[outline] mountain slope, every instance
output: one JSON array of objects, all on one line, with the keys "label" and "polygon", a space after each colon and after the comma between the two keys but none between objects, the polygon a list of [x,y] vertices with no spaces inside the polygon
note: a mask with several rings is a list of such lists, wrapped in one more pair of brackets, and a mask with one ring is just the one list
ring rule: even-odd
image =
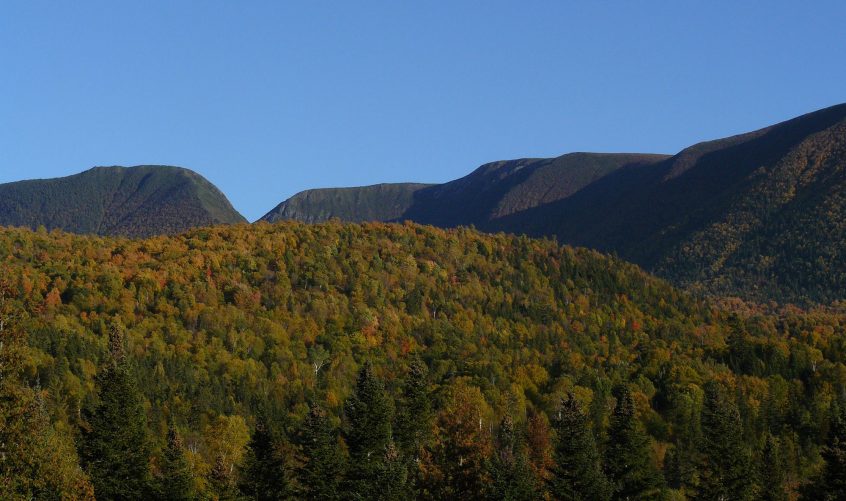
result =
[{"label": "mountain slope", "polygon": [[415,192],[432,185],[412,183],[395,183],[349,188],[314,189],[301,192],[280,204],[260,219],[270,222],[285,220],[296,220],[311,223],[325,222],[334,217],[347,222],[384,221],[398,219],[412,205]]},{"label": "mountain slope", "polygon": [[694,146],[661,163],[619,170],[593,184],[568,199],[517,214],[502,223],[498,229],[541,235],[555,235],[563,242],[612,251],[682,285],[720,294],[737,294],[761,300],[828,301],[846,298],[846,223],[846,105],[838,105],[754,132]]},{"label": "mountain slope", "polygon": [[612,171],[627,165],[651,164],[668,157],[659,155],[573,153],[550,159],[523,159],[495,162],[483,165],[467,176],[444,184],[434,185],[406,183],[347,188],[317,189],[301,192],[282,203],[261,219],[265,221],[295,220],[312,223],[325,221],[333,217],[349,222],[410,220],[445,227],[473,224],[481,228],[490,228],[495,220],[517,212],[565,198]]},{"label": "mountain slope", "polygon": [[[840,104],[750,133],[693,145],[673,156],[575,153],[552,159],[525,159],[490,163],[456,181],[413,190],[412,200],[400,217],[392,217],[398,209],[382,214],[378,212],[379,201],[357,188],[346,194],[368,200],[373,220],[408,220],[444,227],[472,225],[484,230],[557,237],[561,242],[613,252],[681,285],[709,293],[738,295],[757,300],[830,301],[846,297],[846,104]],[[316,213],[328,212],[325,197],[287,218],[311,221]]]},{"label": "mountain slope", "polygon": [[121,235],[137,237],[180,232],[192,227],[245,222],[244,218],[236,212],[224,195],[213,185],[199,174],[183,168],[164,166],[138,166],[129,168],[119,167],[96,167],[82,173],[62,178],[23,181],[0,185],[0,225],[13,226],[57,228],[76,233],[94,233],[102,235]]}]

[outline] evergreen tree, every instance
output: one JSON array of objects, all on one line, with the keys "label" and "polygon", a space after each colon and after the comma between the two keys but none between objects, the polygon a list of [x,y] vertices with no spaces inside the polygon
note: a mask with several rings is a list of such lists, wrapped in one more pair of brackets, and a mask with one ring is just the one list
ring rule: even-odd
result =
[{"label": "evergreen tree", "polygon": [[762,501],[787,501],[788,497],[785,487],[785,477],[781,454],[779,441],[774,437],[768,433],[766,437],[761,455],[761,486],[760,497]]},{"label": "evergreen tree", "polygon": [[524,447],[523,446],[510,416],[506,416],[502,421],[499,428],[497,440],[497,448],[488,466],[491,481],[486,497],[491,500],[516,501],[523,500],[530,501],[538,498],[536,480]]},{"label": "evergreen tree", "polygon": [[550,491],[555,499],[578,501],[601,501],[610,499],[610,488],[607,480],[603,473],[594,437],[589,427],[587,418],[572,394],[568,394],[562,403],[553,423],[556,434],[554,461],[549,482]]},{"label": "evergreen tree", "polygon": [[423,490],[423,481],[419,466],[420,458],[424,448],[431,443],[433,414],[431,407],[431,399],[428,389],[428,368],[421,360],[417,359],[411,362],[403,387],[402,397],[399,402],[396,422],[394,428],[396,444],[400,455],[407,463],[408,475],[410,487],[418,494]]},{"label": "evergreen tree", "polygon": [[716,382],[709,382],[704,386],[705,394],[701,420],[702,426],[702,442],[700,448],[702,459],[700,466],[701,479],[697,499],[708,500],[730,499],[735,500],[748,500],[754,498],[754,486],[749,452],[743,441],[741,420],[738,409],[734,401],[730,399]]},{"label": "evergreen tree", "polygon": [[831,421],[828,435],[827,444],[822,450],[821,455],[824,462],[824,466],[820,476],[817,481],[807,487],[803,493],[803,499],[815,499],[827,501],[841,500],[846,499],[846,411],[845,413],[836,402],[831,405]]},{"label": "evergreen tree", "polygon": [[613,489],[613,499],[625,500],[644,499],[654,499],[660,497],[663,479],[654,461],[650,440],[635,414],[634,404],[628,388],[622,386],[617,393],[617,402],[610,421],[608,446],[606,451],[605,470]]},{"label": "evergreen tree", "polygon": [[234,473],[225,460],[223,456],[218,456],[210,473],[208,478],[211,492],[216,500],[221,501],[233,501],[240,499],[240,494],[234,480]]},{"label": "evergreen tree", "polygon": [[316,404],[312,406],[306,419],[303,434],[303,452],[306,457],[305,463],[300,470],[300,482],[304,490],[305,499],[333,501],[340,498],[340,482],[343,471],[343,459],[339,450],[337,434],[331,424],[325,411]]},{"label": "evergreen tree", "polygon": [[145,412],[142,398],[125,355],[123,331],[117,324],[111,326],[109,340],[110,352],[108,360],[97,376],[99,403],[86,414],[86,425],[83,429],[80,453],[83,464],[91,479],[97,499],[123,500],[149,498],[152,488],[149,467],[150,452]]},{"label": "evergreen tree", "polygon": [[275,429],[265,411],[260,409],[256,421],[256,425],[247,447],[238,487],[242,494],[258,501],[267,501],[287,499],[291,494],[291,486],[286,474],[285,462],[277,447],[279,440]]},{"label": "evergreen tree", "polygon": [[174,425],[172,423],[168,430],[167,445],[162,455],[161,475],[159,495],[161,500],[191,500],[197,497],[192,471],[184,450],[183,443]]},{"label": "evergreen tree", "polygon": [[386,455],[392,442],[391,419],[392,415],[391,402],[388,398],[382,382],[375,375],[371,364],[367,363],[360,372],[353,393],[345,402],[344,409],[347,421],[346,440],[349,451],[349,466],[344,484],[345,492],[353,499],[383,499],[384,489],[380,481],[387,467]]}]

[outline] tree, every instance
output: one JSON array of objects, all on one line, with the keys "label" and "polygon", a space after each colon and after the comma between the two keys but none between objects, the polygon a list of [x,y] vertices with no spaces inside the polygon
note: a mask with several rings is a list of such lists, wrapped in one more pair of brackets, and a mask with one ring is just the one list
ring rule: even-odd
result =
[{"label": "tree", "polygon": [[305,456],[305,463],[300,469],[299,478],[304,490],[304,497],[308,499],[330,501],[340,498],[340,483],[343,472],[343,458],[339,450],[337,432],[332,426],[325,411],[320,405],[313,404],[305,421],[303,436],[303,452]]},{"label": "tree", "polygon": [[240,477],[239,488],[244,495],[259,501],[266,501],[286,499],[291,495],[291,486],[286,474],[285,462],[277,447],[279,439],[275,430],[265,410],[259,410],[254,431],[248,444]]},{"label": "tree", "polygon": [[402,396],[399,402],[396,423],[394,427],[396,444],[400,456],[406,461],[407,465],[409,480],[415,492],[420,493],[423,488],[421,471],[419,466],[421,455],[431,442],[433,414],[431,408],[431,397],[428,390],[428,368],[421,360],[417,359],[411,362],[404,382]]},{"label": "tree", "polygon": [[702,428],[702,442],[700,446],[702,457],[700,468],[701,480],[696,498],[706,500],[746,500],[754,498],[754,486],[749,452],[743,441],[740,416],[736,403],[728,397],[718,383],[711,381],[704,386],[704,401],[701,418]]},{"label": "tree", "polygon": [[152,486],[149,468],[150,453],[146,419],[142,398],[125,355],[123,330],[116,324],[112,324],[109,336],[109,356],[97,377],[99,403],[87,413],[82,434],[81,458],[94,486],[95,494],[99,499],[144,499],[150,496]]},{"label": "tree", "polygon": [[159,492],[161,500],[190,500],[195,499],[197,495],[191,467],[186,456],[181,438],[173,423],[168,429],[167,445],[162,455],[161,475]]},{"label": "tree", "polygon": [[536,479],[524,447],[510,416],[506,416],[502,421],[499,427],[496,448],[488,467],[490,473],[491,481],[487,491],[487,498],[491,500],[503,500],[514,501],[523,500],[530,501],[538,498]]},{"label": "tree", "polygon": [[613,499],[625,500],[644,499],[654,499],[659,496],[663,482],[661,474],[654,462],[650,439],[637,418],[631,394],[627,387],[621,387],[617,393],[617,402],[611,417],[609,432],[609,443],[606,451],[605,470],[613,489]]},{"label": "tree", "polygon": [[785,487],[785,476],[779,441],[769,433],[766,436],[763,448],[761,452],[761,488],[760,497],[762,501],[787,501],[788,497]]},{"label": "tree", "polygon": [[830,501],[846,499],[846,414],[835,401],[830,408],[831,420],[827,443],[821,453],[824,464],[822,471],[818,479],[806,488],[802,499],[816,499]]},{"label": "tree", "polygon": [[549,488],[554,498],[563,500],[582,501],[594,500],[598,501],[610,499],[610,486],[602,471],[599,454],[596,447],[595,439],[589,428],[588,420],[572,393],[568,393],[567,397],[563,400],[558,412],[553,421],[553,426],[556,433],[555,449],[553,455],[554,461],[549,482]]},{"label": "tree", "polygon": [[394,491],[393,486],[383,485],[393,480],[384,477],[385,472],[390,466],[387,461],[389,448],[392,444],[392,430],[391,426],[392,412],[391,402],[386,394],[383,383],[374,373],[372,366],[368,361],[359,373],[354,391],[345,403],[344,410],[348,425],[345,435],[350,459],[344,486],[345,491],[352,499],[384,499],[385,493]]}]

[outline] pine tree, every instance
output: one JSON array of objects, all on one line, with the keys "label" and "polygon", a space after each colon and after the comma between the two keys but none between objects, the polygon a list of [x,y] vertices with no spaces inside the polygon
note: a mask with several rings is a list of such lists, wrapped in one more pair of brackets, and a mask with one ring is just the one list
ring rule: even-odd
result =
[{"label": "pine tree", "polygon": [[594,437],[589,427],[587,418],[572,394],[568,394],[562,403],[553,423],[556,434],[554,461],[549,482],[550,491],[555,499],[578,501],[601,501],[610,499],[610,488],[607,480],[603,473]]},{"label": "pine tree", "polygon": [[650,440],[636,416],[632,396],[625,386],[617,391],[617,403],[610,420],[609,441],[606,453],[605,470],[613,489],[613,499],[623,500],[646,499],[654,499],[660,496],[663,479],[659,470],[654,462]]},{"label": "pine tree", "polygon": [[162,473],[160,480],[159,498],[163,500],[191,500],[197,497],[192,471],[184,450],[183,441],[172,423],[168,430],[167,445],[162,455],[162,463],[161,467]]},{"label": "pine tree", "polygon": [[110,351],[108,360],[97,376],[99,403],[86,414],[87,425],[82,431],[82,443],[80,453],[83,464],[92,481],[97,499],[144,499],[150,496],[152,486],[149,468],[150,453],[145,411],[142,398],[125,356],[123,332],[119,326],[113,325],[110,331],[109,345]]},{"label": "pine tree", "polygon": [[286,499],[291,496],[291,486],[286,474],[286,469],[284,460],[277,448],[278,436],[265,410],[260,410],[256,419],[256,425],[246,449],[243,468],[240,476],[239,489],[242,494],[258,501],[268,501]]},{"label": "pine tree", "polygon": [[389,447],[392,443],[391,419],[392,415],[391,403],[385,391],[383,384],[375,375],[371,364],[367,363],[360,371],[353,394],[345,401],[344,410],[348,425],[345,436],[349,452],[349,466],[344,484],[345,492],[353,499],[382,499],[385,491],[380,483],[383,474],[387,467],[386,456]]},{"label": "pine tree", "polygon": [[725,393],[717,383],[709,382],[704,387],[705,395],[701,419],[702,427],[702,442],[700,448],[702,456],[700,467],[701,479],[697,499],[708,500],[720,499],[745,500],[754,498],[753,477],[750,473],[751,467],[750,454],[743,441],[741,420],[737,406]]},{"label": "pine tree", "polygon": [[761,486],[760,497],[762,501],[787,501],[788,497],[785,487],[785,477],[781,454],[779,441],[768,432],[761,453]]},{"label": "pine tree", "polygon": [[300,470],[299,478],[304,490],[305,499],[333,501],[340,498],[340,482],[343,471],[343,459],[339,450],[337,434],[331,424],[325,411],[316,404],[312,406],[306,419],[303,434],[303,452],[306,457],[305,463]]},{"label": "pine tree", "polygon": [[528,457],[510,416],[506,416],[502,421],[499,428],[495,453],[489,463],[488,469],[490,473],[491,482],[487,492],[487,498],[491,500],[501,500],[516,501],[523,500],[530,501],[538,498],[536,480]]}]

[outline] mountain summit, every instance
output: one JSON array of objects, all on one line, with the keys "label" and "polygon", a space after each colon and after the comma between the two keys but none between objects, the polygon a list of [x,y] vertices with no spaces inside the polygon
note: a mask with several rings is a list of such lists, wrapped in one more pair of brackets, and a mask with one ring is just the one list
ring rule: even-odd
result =
[{"label": "mountain summit", "polygon": [[42,227],[60,229],[71,232],[138,237],[176,233],[198,226],[246,222],[232,206],[223,193],[202,176],[188,169],[168,166],[152,166],[116,167],[96,167],[81,173],[67,177],[0,184],[0,226]]}]

